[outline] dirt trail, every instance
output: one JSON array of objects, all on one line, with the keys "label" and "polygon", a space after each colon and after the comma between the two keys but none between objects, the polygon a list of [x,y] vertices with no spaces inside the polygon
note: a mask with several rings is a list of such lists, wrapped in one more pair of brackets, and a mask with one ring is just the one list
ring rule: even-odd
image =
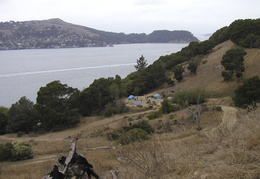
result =
[{"label": "dirt trail", "polygon": [[222,125],[226,125],[228,129],[230,129],[235,125],[237,116],[236,114],[238,110],[235,108],[234,107],[222,106],[222,109],[224,113],[223,114],[223,118],[222,118],[223,120]]},{"label": "dirt trail", "polygon": [[205,135],[210,138],[215,136],[216,134],[217,136],[217,131],[220,130],[226,129],[227,130],[231,130],[232,128],[235,124],[237,120],[237,112],[238,110],[236,108],[228,106],[221,106],[221,107],[223,111],[222,122],[216,127],[215,127],[209,131],[205,131]]}]

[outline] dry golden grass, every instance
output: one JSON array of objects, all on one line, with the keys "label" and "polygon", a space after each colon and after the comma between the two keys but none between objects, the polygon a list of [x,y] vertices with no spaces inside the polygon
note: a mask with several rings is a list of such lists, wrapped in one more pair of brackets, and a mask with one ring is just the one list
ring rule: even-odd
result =
[{"label": "dry golden grass", "polygon": [[176,136],[170,133],[168,134],[154,135],[152,140],[145,142],[131,144],[127,146],[124,146],[115,154],[119,157],[128,158],[129,162],[125,163],[125,167],[128,167],[128,176],[134,176],[134,178],[207,178],[229,178],[233,179],[242,178],[255,179],[260,176],[260,132],[259,109],[259,110],[248,116],[244,116],[231,128],[227,127],[217,128],[214,135],[210,138],[208,138],[203,131],[195,133],[188,137],[182,137],[179,139],[172,138]]},{"label": "dry golden grass", "polygon": [[[176,91],[179,89],[186,90],[184,89],[198,88],[202,87],[219,95],[220,96],[232,96],[235,88],[241,84],[234,80],[228,83],[224,82],[221,73],[224,69],[224,68],[221,64],[222,57],[227,51],[233,48],[239,47],[230,40],[220,44],[213,48],[212,52],[204,56],[198,58],[202,61],[206,61],[205,64],[200,63],[199,67],[198,67],[196,75],[190,75],[189,71],[186,69],[184,76],[184,80],[180,83],[176,83],[172,88],[166,87],[156,91],[160,94],[165,94],[166,96],[171,94],[172,89]],[[244,57],[245,61],[245,68],[244,79],[246,79],[256,75],[260,76],[260,62],[259,64],[260,49],[258,48],[256,49],[244,49],[248,54]]]}]

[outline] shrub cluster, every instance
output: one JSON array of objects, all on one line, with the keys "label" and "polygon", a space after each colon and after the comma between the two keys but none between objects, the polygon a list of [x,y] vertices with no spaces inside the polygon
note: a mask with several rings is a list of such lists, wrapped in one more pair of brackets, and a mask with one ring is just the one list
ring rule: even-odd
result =
[{"label": "shrub cluster", "polygon": [[135,128],[133,129],[132,129],[127,132],[118,139],[118,143],[125,145],[135,141],[139,141],[148,140],[149,138],[148,133],[144,130],[139,128]]},{"label": "shrub cluster", "polygon": [[123,127],[124,131],[126,131],[126,132],[132,129],[139,128],[143,130],[149,134],[154,133],[154,128],[149,124],[147,120],[143,120],[141,121],[140,121],[137,123],[130,126],[127,126]]},{"label": "shrub cluster", "polygon": [[156,111],[148,115],[147,116],[148,119],[151,120],[158,118],[162,116],[162,113],[160,111]]},{"label": "shrub cluster", "polygon": [[180,91],[176,93],[175,94],[173,98],[173,102],[178,104],[182,107],[188,107],[186,106],[200,103],[198,104],[205,102],[205,99],[209,97],[210,97],[210,92],[207,91],[203,89],[192,89],[190,90]]},{"label": "shrub cluster", "polygon": [[154,128],[147,122],[149,121],[143,120],[135,124],[128,126],[124,126],[122,131],[120,131],[124,133],[117,137],[114,136],[114,132],[113,135],[113,137],[118,139],[117,142],[124,145],[127,144],[131,143],[129,142],[139,141],[148,140],[149,138],[149,134],[151,134],[154,132]]},{"label": "shrub cluster", "polygon": [[30,144],[26,142],[16,141],[15,142],[9,143],[4,143],[0,144],[0,161],[10,160],[12,161],[23,160],[30,159],[34,157],[33,151]]}]

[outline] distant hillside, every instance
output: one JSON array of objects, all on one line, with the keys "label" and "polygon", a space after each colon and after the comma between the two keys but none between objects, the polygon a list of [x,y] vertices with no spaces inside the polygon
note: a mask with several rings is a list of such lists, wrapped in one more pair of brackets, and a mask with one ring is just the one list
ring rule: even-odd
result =
[{"label": "distant hillside", "polygon": [[16,22],[12,21],[8,22],[0,22],[0,49],[19,49],[42,48],[61,48],[82,47],[103,46],[107,46],[113,44],[138,43],[172,43],[198,41],[198,39],[192,35],[192,33],[183,30],[175,31],[161,30],[152,32],[151,34],[146,35],[145,33],[137,34],[136,33],[130,34],[107,32],[65,22],[60,19],[49,19],[51,20]]}]

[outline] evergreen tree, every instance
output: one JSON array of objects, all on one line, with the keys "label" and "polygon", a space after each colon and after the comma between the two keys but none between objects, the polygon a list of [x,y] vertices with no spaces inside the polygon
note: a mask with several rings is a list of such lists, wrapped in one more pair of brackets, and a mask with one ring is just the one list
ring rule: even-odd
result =
[{"label": "evergreen tree", "polygon": [[134,67],[135,67],[137,71],[145,69],[147,66],[148,65],[147,60],[146,61],[143,55],[138,59],[137,60],[137,65],[134,65]]},{"label": "evergreen tree", "polygon": [[25,97],[21,97],[19,101],[12,105],[9,111],[9,114],[10,118],[8,121],[8,132],[19,132],[19,131],[23,132],[28,133],[36,128],[38,121],[37,117],[37,113],[34,107],[34,103]]}]

